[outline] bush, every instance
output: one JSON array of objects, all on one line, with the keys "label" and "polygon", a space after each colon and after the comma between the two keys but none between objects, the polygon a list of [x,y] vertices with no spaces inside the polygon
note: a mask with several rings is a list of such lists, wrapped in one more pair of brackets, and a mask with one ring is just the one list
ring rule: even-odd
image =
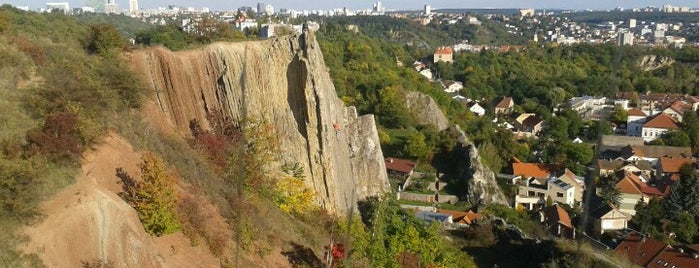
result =
[{"label": "bush", "polygon": [[122,181],[124,191],[119,195],[126,200],[131,206],[135,208],[143,225],[147,233],[158,236],[175,232],[180,229],[181,225],[176,214],[176,210],[178,201],[175,190],[175,178],[173,174],[167,171],[162,159],[150,152],[146,152],[142,157],[143,162],[139,165],[142,175],[142,181],[138,181],[132,178],[121,169],[117,169],[117,175]]}]

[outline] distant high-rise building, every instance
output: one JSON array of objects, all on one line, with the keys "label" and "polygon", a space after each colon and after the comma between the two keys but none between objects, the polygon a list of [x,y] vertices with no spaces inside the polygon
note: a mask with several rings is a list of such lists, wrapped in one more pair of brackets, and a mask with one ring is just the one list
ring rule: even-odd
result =
[{"label": "distant high-rise building", "polygon": [[105,5],[104,8],[104,12],[107,14],[116,14],[120,13],[119,6],[116,2],[116,0],[107,0]]},{"label": "distant high-rise building", "polygon": [[373,7],[373,12],[378,13],[384,13],[385,10],[381,2],[379,1],[375,3]]},{"label": "distant high-rise building", "polygon": [[257,5],[257,13],[260,14],[264,13],[265,12],[266,4],[264,3],[258,2]]},{"label": "distant high-rise building", "polygon": [[633,45],[634,40],[634,36],[633,33],[629,32],[622,32],[624,33],[619,33],[617,37],[617,45],[621,46],[626,45]]},{"label": "distant high-rise building", "polygon": [[139,9],[138,4],[138,0],[129,0],[129,10],[130,14],[137,14],[137,13]]},{"label": "distant high-rise building", "polygon": [[636,19],[629,19],[628,23],[628,27],[631,28],[635,28],[637,26],[637,22]]},{"label": "distant high-rise building", "polygon": [[264,11],[266,15],[270,16],[274,14],[274,8],[271,4],[267,4],[265,7]]},{"label": "distant high-rise building", "polygon": [[92,8],[96,11],[94,12],[104,12],[105,6],[105,1],[103,0],[87,0],[87,6]]},{"label": "distant high-rise building", "polygon": [[430,15],[431,13],[431,6],[429,5],[424,5],[424,14],[426,15]]},{"label": "distant high-rise building", "polygon": [[46,9],[49,11],[60,11],[66,13],[67,13],[70,11],[68,2],[60,2],[58,3],[46,3]]}]

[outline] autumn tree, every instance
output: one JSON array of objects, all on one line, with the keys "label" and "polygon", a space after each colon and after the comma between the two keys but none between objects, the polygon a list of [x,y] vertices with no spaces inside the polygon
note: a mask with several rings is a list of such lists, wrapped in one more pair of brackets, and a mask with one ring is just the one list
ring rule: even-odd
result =
[{"label": "autumn tree", "polygon": [[313,198],[314,194],[312,190],[306,187],[304,180],[304,167],[297,163],[293,164],[288,164],[284,165],[284,175],[278,179],[275,185],[275,193],[273,197],[273,200],[282,211],[289,213],[302,214],[310,211],[313,207]]},{"label": "autumn tree", "polygon": [[172,233],[180,229],[180,223],[177,217],[176,212],[178,199],[176,194],[175,185],[175,176],[167,170],[163,160],[152,152],[145,152],[142,157],[143,162],[139,165],[141,172],[142,180],[138,181],[131,177],[120,169],[117,169],[117,174],[121,179],[124,192],[119,195],[126,200],[137,212],[146,232],[152,235],[160,236],[166,234]]}]

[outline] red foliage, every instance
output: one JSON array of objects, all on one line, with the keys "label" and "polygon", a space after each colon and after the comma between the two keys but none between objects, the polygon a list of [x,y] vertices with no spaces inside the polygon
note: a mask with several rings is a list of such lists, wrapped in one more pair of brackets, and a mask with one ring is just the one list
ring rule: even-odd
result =
[{"label": "red foliage", "polygon": [[[330,253],[332,256],[332,262],[331,267],[337,267],[346,256],[346,249],[345,245],[341,243],[336,243],[338,244],[333,244],[331,251],[330,249]],[[325,246],[326,250],[328,250],[329,246]]]},{"label": "red foliage", "polygon": [[38,64],[44,64],[47,59],[45,49],[32,41],[22,37],[14,36],[10,38],[9,42],[14,45],[20,50],[28,55]]},{"label": "red foliage", "polygon": [[205,130],[197,120],[190,121],[190,129],[194,138],[191,144],[193,147],[197,148],[206,153],[211,161],[220,168],[225,169],[228,162],[228,157],[236,143],[241,140],[242,135],[229,118],[224,116],[220,111],[214,110],[209,113],[207,120],[211,125],[211,130]]},{"label": "red foliage", "polygon": [[27,138],[31,151],[43,154],[58,160],[62,159],[75,160],[79,158],[84,150],[84,145],[80,133],[79,127],[80,121],[77,114],[69,112],[54,112],[47,117],[43,127],[30,130],[27,134]]}]

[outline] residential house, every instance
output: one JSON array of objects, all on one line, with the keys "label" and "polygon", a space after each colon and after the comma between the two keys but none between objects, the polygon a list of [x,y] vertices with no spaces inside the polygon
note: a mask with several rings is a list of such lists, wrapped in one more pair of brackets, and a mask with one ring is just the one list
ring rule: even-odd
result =
[{"label": "residential house", "polygon": [[640,176],[647,178],[652,178],[655,172],[654,168],[650,161],[644,160],[634,160],[636,161],[627,162],[618,170],[622,170],[625,172],[622,174],[633,173]]},{"label": "residential house", "polygon": [[648,185],[638,176],[632,173],[628,173],[616,184],[616,188],[620,191],[621,200],[619,206],[619,210],[624,213],[631,215],[636,215],[635,207],[639,200],[648,203],[651,197],[661,197],[666,194],[655,187],[653,187]]},{"label": "residential house", "polygon": [[453,48],[444,46],[445,47],[439,47],[434,54],[433,62],[435,63],[440,62],[440,61],[449,63],[453,62]]},{"label": "residential house", "polygon": [[388,174],[403,176],[408,176],[412,175],[414,169],[417,164],[416,162],[409,160],[395,158],[391,157],[387,157],[385,160],[385,165]]},{"label": "residential house", "polygon": [[518,192],[515,198],[515,207],[522,206],[528,210],[532,210],[543,207],[549,194],[548,183],[549,178],[551,178],[555,171],[559,169],[557,166],[549,164],[539,163],[522,163],[519,159],[515,158],[512,167],[514,179],[513,183],[518,184]]},{"label": "residential house", "polygon": [[573,206],[575,205],[575,201],[576,189],[575,185],[567,183],[559,178],[553,178],[547,180],[547,198],[549,197],[555,202],[566,204]]},{"label": "residential house", "polygon": [[423,76],[428,79],[428,80],[433,81],[433,75],[430,69],[426,68],[420,71],[419,70],[419,74]]},{"label": "residential house", "polygon": [[684,248],[675,248],[661,241],[634,231],[628,234],[614,250],[616,254],[628,259],[633,264],[649,268],[672,268],[699,267],[699,255],[686,252]]},{"label": "residential house", "polygon": [[585,187],[584,178],[576,175],[573,172],[566,168],[561,176],[556,179],[575,187],[573,197],[575,202],[582,202],[583,198],[583,195]]},{"label": "residential house", "polygon": [[670,178],[675,175],[679,175],[680,168],[684,165],[692,165],[696,162],[694,158],[678,157],[661,157],[658,162],[656,176],[659,179],[666,178]]},{"label": "residential house", "polygon": [[607,204],[593,211],[591,214],[594,220],[593,227],[594,231],[599,234],[609,231],[623,230],[627,228],[628,222],[631,218],[631,216],[625,213],[621,212],[618,208],[611,204]]},{"label": "residential house", "polygon": [[652,165],[656,165],[659,158],[664,156],[677,157],[691,157],[692,152],[690,147],[657,146],[637,145],[629,145],[622,148],[620,152],[620,157],[627,161],[648,160]]},{"label": "residential house", "polygon": [[444,90],[445,92],[453,94],[454,93],[458,93],[461,89],[465,88],[464,87],[462,82],[454,81],[448,81],[448,82],[444,84]]},{"label": "residential house", "polygon": [[440,209],[437,209],[437,213],[446,214],[451,215],[452,222],[455,227],[467,227],[478,221],[483,215],[476,213],[471,210],[465,212],[461,211],[456,211]]},{"label": "residential house", "polygon": [[531,136],[535,136],[539,134],[543,128],[543,120],[536,115],[531,113],[524,113],[520,115],[515,119],[515,127],[518,132],[526,133]]},{"label": "residential house", "polygon": [[600,154],[600,158],[611,159],[618,158],[621,154],[621,150],[625,147],[630,145],[639,146],[645,145],[643,139],[640,135],[638,137],[626,136],[606,135],[602,135],[598,150]]},{"label": "residential house", "polygon": [[481,105],[474,101],[470,102],[472,103],[467,104],[467,106],[469,109],[469,110],[475,114],[480,117],[484,116],[486,112],[484,108]]},{"label": "residential house", "polygon": [[642,136],[646,142],[652,141],[658,138],[665,133],[669,131],[679,129],[678,122],[675,118],[665,113],[660,113],[642,125]]},{"label": "residential house", "polygon": [[546,230],[551,234],[558,237],[566,238],[571,239],[575,239],[575,229],[570,218],[569,214],[558,204],[554,204],[545,208],[540,211],[540,220],[544,225]]},{"label": "residential house", "polygon": [[596,174],[600,177],[602,177],[613,176],[615,172],[619,169],[624,165],[624,161],[616,159],[615,160],[599,159],[598,159],[596,163],[596,170],[597,170]]},{"label": "residential house", "polygon": [[627,111],[628,115],[627,120],[627,130],[626,135],[629,136],[641,137],[642,133],[642,129],[647,119],[647,115],[644,111],[634,108]]},{"label": "residential house", "polygon": [[415,61],[413,64],[413,68],[418,72],[419,72],[426,68],[426,65],[423,63],[419,61]]},{"label": "residential house", "polygon": [[630,232],[615,249],[615,253],[629,260],[634,264],[646,267],[652,262],[654,258],[660,254],[668,245],[656,239],[642,235],[637,232]]},{"label": "residential house", "polygon": [[672,117],[678,122],[682,122],[683,120],[684,112],[692,109],[692,105],[686,102],[678,100],[665,107],[666,108],[662,110],[662,113],[664,113]]},{"label": "residential house", "polygon": [[511,113],[514,109],[514,104],[515,106],[513,99],[510,97],[503,97],[495,106],[495,114],[497,115],[502,114],[507,115]]}]

